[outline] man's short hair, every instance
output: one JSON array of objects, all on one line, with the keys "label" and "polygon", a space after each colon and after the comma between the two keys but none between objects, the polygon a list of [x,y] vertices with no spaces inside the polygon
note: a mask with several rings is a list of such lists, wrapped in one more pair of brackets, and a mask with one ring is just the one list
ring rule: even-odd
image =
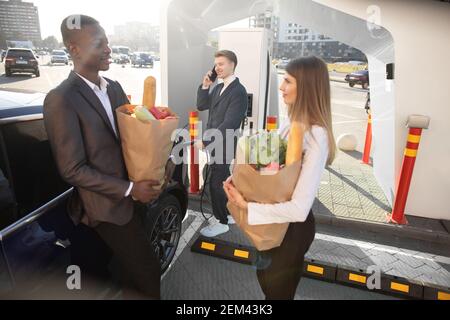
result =
[{"label": "man's short hair", "polygon": [[215,58],[221,57],[225,57],[230,61],[234,63],[234,69],[236,69],[238,63],[236,54],[233,52],[229,50],[220,50],[222,51],[217,51],[215,54]]},{"label": "man's short hair", "polygon": [[67,17],[62,21],[61,26],[61,32],[64,44],[67,48],[69,43],[70,43],[75,32],[79,31],[86,26],[93,25],[99,25],[99,22],[95,19],[89,16],[83,15],[77,14],[79,15],[71,15]]}]

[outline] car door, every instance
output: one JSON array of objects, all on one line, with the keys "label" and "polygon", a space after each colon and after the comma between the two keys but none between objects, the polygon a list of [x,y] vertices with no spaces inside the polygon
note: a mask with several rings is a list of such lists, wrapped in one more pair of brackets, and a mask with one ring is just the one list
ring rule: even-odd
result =
[{"label": "car door", "polygon": [[0,147],[1,153],[0,166],[12,189],[16,203],[15,212],[16,221],[8,225],[0,231],[0,294],[15,298],[56,298],[68,292],[66,284],[67,275],[65,270],[70,263],[70,256],[68,236],[74,227],[66,212],[66,203],[72,189],[60,179],[53,161],[42,118],[42,114],[15,117],[0,120]]}]

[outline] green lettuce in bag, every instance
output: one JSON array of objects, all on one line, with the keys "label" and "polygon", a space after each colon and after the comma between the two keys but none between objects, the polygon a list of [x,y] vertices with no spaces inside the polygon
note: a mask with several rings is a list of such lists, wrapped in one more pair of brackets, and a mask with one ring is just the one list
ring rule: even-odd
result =
[{"label": "green lettuce in bag", "polygon": [[238,145],[245,153],[245,163],[253,166],[256,170],[260,170],[269,167],[276,169],[279,168],[285,164],[287,144],[286,140],[282,139],[280,135],[275,131],[268,132],[266,131],[261,131],[253,135],[240,138]]}]

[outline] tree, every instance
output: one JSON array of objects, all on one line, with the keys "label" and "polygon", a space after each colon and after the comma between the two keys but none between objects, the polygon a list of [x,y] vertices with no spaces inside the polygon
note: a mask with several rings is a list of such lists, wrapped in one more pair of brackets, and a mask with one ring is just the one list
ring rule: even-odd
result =
[{"label": "tree", "polygon": [[50,36],[46,38],[42,41],[42,46],[51,50],[57,49],[60,47],[59,44],[58,40],[54,36]]}]

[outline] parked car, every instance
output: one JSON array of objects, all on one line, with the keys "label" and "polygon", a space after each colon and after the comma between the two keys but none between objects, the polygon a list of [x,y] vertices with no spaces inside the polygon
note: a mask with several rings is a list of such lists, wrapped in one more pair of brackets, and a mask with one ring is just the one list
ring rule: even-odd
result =
[{"label": "parked car", "polygon": [[117,55],[116,55],[113,61],[118,64],[126,64],[130,63],[130,57],[128,55],[124,54],[119,54]]},{"label": "parked car", "polygon": [[64,64],[68,65],[69,59],[68,55],[67,54],[64,50],[53,50],[51,54],[51,64],[61,63]]},{"label": "parked car", "polygon": [[60,50],[63,50],[66,54],[70,62],[72,59],[72,58],[68,49],[67,48],[63,48]]},{"label": "parked car", "polygon": [[131,63],[133,66],[137,66],[141,67],[144,66],[148,66],[153,67],[154,62],[152,57],[149,53],[141,52],[135,52],[137,53],[133,53],[131,57]]},{"label": "parked car", "polygon": [[[66,282],[68,277],[67,268],[71,263],[70,258],[71,248],[70,239],[79,235],[79,228],[75,226],[66,211],[67,203],[73,189],[60,178],[53,159],[43,120],[42,109],[45,94],[22,90],[7,91],[0,88],[0,253],[0,297],[52,299],[72,298],[74,293],[67,291]],[[187,212],[188,200],[186,189],[182,183],[182,167],[177,166],[171,180],[157,201],[148,207],[145,223],[148,240],[154,247],[159,257],[163,273],[167,269],[175,254],[181,234],[181,224]],[[117,294],[116,282],[112,279],[103,287],[98,288],[98,297],[103,298],[101,292],[116,290],[112,295]]]},{"label": "parked car", "polygon": [[355,83],[361,85],[364,89],[368,89],[369,85],[369,74],[368,70],[361,70],[346,75],[345,80],[347,82],[348,82],[350,87],[354,87]]},{"label": "parked car", "polygon": [[31,49],[23,48],[11,48],[6,52],[5,59],[5,75],[8,77],[15,73],[22,73],[22,72],[35,74],[36,77],[40,77],[40,73],[38,60],[34,53]]}]

